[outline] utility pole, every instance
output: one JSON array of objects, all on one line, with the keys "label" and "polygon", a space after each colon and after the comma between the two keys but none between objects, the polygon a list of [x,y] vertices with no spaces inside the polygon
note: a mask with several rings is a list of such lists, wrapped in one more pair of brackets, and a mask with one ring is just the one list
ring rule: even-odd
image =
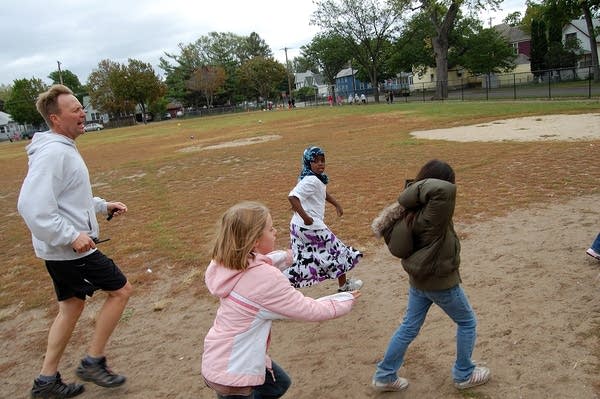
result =
[{"label": "utility pole", "polygon": [[290,76],[290,71],[287,53],[288,48],[286,47],[282,48],[285,52],[286,69],[287,73],[289,100],[290,102],[292,99],[292,92]]},{"label": "utility pole", "polygon": [[352,78],[353,96],[356,94],[355,80],[354,75],[354,71],[352,66],[352,62],[351,58],[349,62],[351,73]]},{"label": "utility pole", "polygon": [[63,82],[61,69],[60,65],[61,67],[61,62],[59,61],[57,61],[58,66],[58,70],[60,83],[62,86]]}]

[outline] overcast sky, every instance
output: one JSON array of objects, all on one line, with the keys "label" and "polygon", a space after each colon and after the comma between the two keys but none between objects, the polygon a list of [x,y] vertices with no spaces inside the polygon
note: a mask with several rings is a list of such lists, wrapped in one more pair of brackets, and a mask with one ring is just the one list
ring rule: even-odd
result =
[{"label": "overcast sky", "polygon": [[[315,8],[312,0],[103,0],[53,0],[49,1],[29,0],[3,1],[0,19],[0,84],[11,84],[16,79],[37,77],[50,84],[47,76],[58,69],[57,61],[61,61],[61,70],[70,70],[85,84],[89,75],[103,58],[124,64],[131,58],[151,63],[157,73],[162,77],[165,73],[158,67],[159,59],[166,52],[179,54],[178,43],[188,44],[211,31],[232,33],[245,36],[255,31],[269,45],[276,59],[285,63],[285,53],[283,48],[288,47],[288,60],[299,55],[300,47],[309,42],[320,29],[308,23]],[[493,24],[499,23],[510,12],[525,10],[525,0],[505,0],[499,13],[481,13],[481,19],[487,23],[490,16],[494,18]]]}]

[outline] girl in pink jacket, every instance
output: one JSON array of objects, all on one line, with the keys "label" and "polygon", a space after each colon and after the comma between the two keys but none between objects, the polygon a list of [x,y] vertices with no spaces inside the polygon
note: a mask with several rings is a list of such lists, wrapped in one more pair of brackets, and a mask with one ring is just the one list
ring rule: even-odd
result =
[{"label": "girl in pink jacket", "polygon": [[320,298],[316,300],[305,296],[290,285],[288,279],[280,272],[291,264],[291,253],[287,251],[274,251],[276,233],[269,210],[264,205],[254,202],[243,202],[232,207],[224,213],[213,250],[212,258],[205,275],[205,281],[209,291],[221,300],[213,325],[205,337],[202,361],[202,374],[207,385],[216,391],[218,398],[280,398],[291,385],[290,377],[267,355],[272,320],[287,319],[318,321],[336,318],[349,312],[360,292],[345,292]]}]

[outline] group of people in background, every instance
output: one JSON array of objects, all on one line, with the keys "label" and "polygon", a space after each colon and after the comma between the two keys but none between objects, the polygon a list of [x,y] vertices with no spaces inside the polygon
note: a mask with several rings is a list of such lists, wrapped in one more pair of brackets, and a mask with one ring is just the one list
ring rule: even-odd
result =
[{"label": "group of people in background", "polygon": [[[287,250],[276,250],[277,231],[268,207],[260,203],[249,201],[235,204],[222,215],[205,277],[206,287],[220,302],[213,325],[205,336],[201,370],[204,381],[220,399],[247,398],[280,398],[291,386],[291,377],[268,356],[272,321],[282,319],[321,321],[348,315],[360,295],[363,281],[348,276],[364,255],[359,250],[347,245],[334,234],[325,222],[326,203],[332,204],[340,218],[344,212],[342,206],[327,190],[329,178],[325,171],[325,152],[320,147],[310,146],[304,150],[298,180],[287,196],[293,212],[289,226],[290,244]],[[29,168],[19,195],[18,210],[30,230],[36,256],[42,259],[53,282],[58,302],[58,314],[49,331],[46,352],[40,372],[33,382],[30,398],[71,398],[83,393],[84,385],[77,383],[64,383],[58,369],[59,363],[85,305],[85,299],[97,290],[107,291],[107,297],[98,315],[90,345],[75,374],[82,379],[107,388],[122,386],[127,378],[112,371],[107,364],[105,348],[134,289],[115,262],[97,248],[100,239],[97,212],[110,218],[127,213],[127,205],[93,196],[87,168],[75,144],[75,139],[84,133],[85,111],[71,90],[62,85],[54,85],[39,96],[36,106],[51,130],[36,134],[27,148]],[[461,285],[460,266],[460,241],[454,229],[453,220],[457,190],[454,171],[448,163],[434,158],[424,164],[415,178],[407,182],[395,203],[384,209],[371,225],[377,236],[383,238],[391,253],[398,258],[409,277],[408,299],[402,322],[391,337],[382,359],[377,364],[370,383],[375,391],[401,391],[408,387],[408,380],[398,375],[409,346],[417,336],[432,305],[438,305],[456,325],[456,356],[451,372],[455,388],[465,389],[484,384],[491,379],[490,369],[473,361],[477,322],[475,314]],[[317,299],[305,296],[301,289],[327,280],[337,280],[337,292]],[[586,254],[600,260],[600,238],[599,234]]]}]

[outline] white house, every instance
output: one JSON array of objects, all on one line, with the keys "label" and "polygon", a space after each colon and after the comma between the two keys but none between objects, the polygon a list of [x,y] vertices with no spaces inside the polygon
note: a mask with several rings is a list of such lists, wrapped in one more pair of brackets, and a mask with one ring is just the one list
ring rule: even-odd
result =
[{"label": "white house", "polygon": [[[579,68],[587,68],[592,66],[592,59],[590,43],[590,35],[588,32],[586,21],[583,19],[579,19],[575,20],[572,20],[563,27],[563,44],[568,40],[578,39],[581,49],[581,56],[578,65]],[[597,53],[600,53],[600,35],[596,37]],[[595,29],[600,25],[600,20],[595,18],[592,22]]]},{"label": "white house", "polygon": [[86,123],[91,122],[97,122],[105,124],[109,121],[109,115],[101,112],[94,109],[92,103],[91,105],[90,97],[87,95],[83,97],[83,104],[84,110],[86,114]]},{"label": "white house", "polygon": [[303,87],[312,87],[316,89],[318,96],[324,97],[328,95],[328,86],[324,82],[323,76],[320,74],[316,74],[310,71],[299,73],[294,73],[294,79],[295,91]]},{"label": "white house", "polygon": [[9,139],[14,140],[18,140],[22,138],[23,133],[33,131],[33,127],[29,124],[25,125],[14,122],[10,114],[0,111],[0,140],[5,140]]}]

